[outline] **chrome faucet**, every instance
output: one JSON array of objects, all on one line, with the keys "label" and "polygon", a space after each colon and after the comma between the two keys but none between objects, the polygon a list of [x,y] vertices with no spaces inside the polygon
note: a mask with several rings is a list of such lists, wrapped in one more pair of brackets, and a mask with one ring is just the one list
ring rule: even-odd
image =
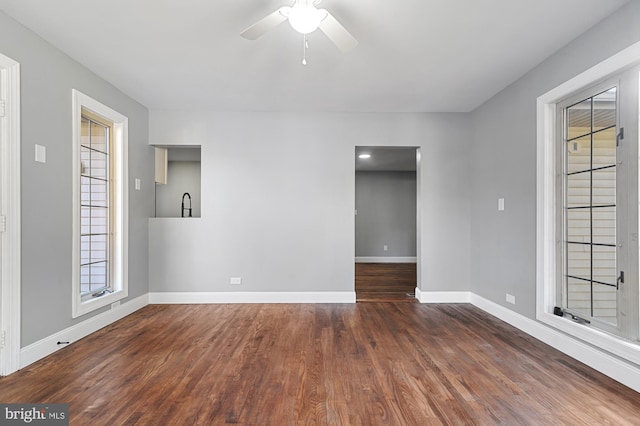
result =
[{"label": "chrome faucet", "polygon": [[[192,217],[192,213],[191,198],[190,194],[187,192],[185,192],[182,197],[181,212],[181,216],[185,218],[185,210],[189,211],[188,212],[188,217]],[[185,197],[189,197],[188,198],[189,207],[185,207]]]}]

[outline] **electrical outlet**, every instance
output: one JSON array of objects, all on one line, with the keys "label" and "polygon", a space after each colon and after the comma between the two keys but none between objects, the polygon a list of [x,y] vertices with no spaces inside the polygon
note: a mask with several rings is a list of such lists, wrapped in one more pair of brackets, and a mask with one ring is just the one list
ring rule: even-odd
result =
[{"label": "electrical outlet", "polygon": [[388,245],[383,245],[383,249],[384,251],[388,251]]},{"label": "electrical outlet", "polygon": [[512,295],[507,293],[506,296],[506,300],[507,302],[515,305],[516,303],[516,301],[515,296]]},{"label": "electrical outlet", "polygon": [[242,282],[242,278],[240,277],[231,277],[230,280],[230,284],[233,285],[240,285]]}]

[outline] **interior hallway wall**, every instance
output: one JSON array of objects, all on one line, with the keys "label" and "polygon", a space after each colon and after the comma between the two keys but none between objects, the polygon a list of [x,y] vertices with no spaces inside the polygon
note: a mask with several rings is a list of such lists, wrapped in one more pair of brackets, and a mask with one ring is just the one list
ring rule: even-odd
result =
[{"label": "interior hallway wall", "polygon": [[[355,199],[357,214],[355,218],[355,231],[356,235],[355,250],[355,257],[416,257],[416,172],[396,171],[357,171],[355,177]],[[387,250],[383,250],[386,244]]]}]

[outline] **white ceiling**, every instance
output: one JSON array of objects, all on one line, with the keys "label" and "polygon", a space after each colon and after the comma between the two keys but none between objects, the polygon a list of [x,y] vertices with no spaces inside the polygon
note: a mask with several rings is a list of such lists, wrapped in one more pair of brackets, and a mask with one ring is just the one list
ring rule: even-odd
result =
[{"label": "white ceiling", "polygon": [[239,36],[241,31],[280,6],[293,4],[288,0],[0,0],[0,9],[40,35],[150,109],[200,109],[234,111],[319,111],[396,112],[471,111],[563,46],[629,0],[323,0],[319,7],[328,9],[360,42],[352,52],[342,54],[319,30],[309,36],[308,65],[302,66],[302,37],[285,22],[256,41],[249,41]]}]

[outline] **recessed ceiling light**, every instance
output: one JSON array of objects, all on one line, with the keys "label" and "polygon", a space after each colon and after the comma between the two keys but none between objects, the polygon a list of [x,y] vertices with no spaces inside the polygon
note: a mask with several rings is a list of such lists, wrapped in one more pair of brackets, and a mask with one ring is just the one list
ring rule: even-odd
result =
[{"label": "recessed ceiling light", "polygon": [[371,155],[369,154],[360,154],[359,157],[361,159],[367,159],[371,157]]}]

